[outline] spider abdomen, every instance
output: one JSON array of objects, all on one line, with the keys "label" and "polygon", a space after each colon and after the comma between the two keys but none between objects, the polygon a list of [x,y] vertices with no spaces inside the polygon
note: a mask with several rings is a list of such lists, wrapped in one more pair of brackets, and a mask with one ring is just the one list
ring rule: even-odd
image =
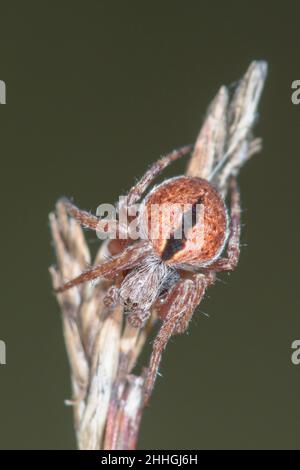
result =
[{"label": "spider abdomen", "polygon": [[146,199],[142,217],[143,223],[147,230],[148,237],[155,251],[167,265],[181,265],[187,267],[196,265],[205,266],[216,259],[225,245],[227,237],[227,211],[222,198],[213,186],[206,180],[200,178],[180,176],[166,181],[152,190]]}]

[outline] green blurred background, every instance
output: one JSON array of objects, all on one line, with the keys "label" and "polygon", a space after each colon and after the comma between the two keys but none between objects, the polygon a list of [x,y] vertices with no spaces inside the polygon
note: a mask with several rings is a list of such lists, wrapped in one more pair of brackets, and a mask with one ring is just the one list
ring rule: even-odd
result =
[{"label": "green blurred background", "polygon": [[[300,448],[300,367],[291,364],[291,342],[300,338],[300,322],[298,292],[299,228],[298,192],[300,164],[300,106],[291,104],[291,82],[300,78],[299,37],[300,2],[286,0],[279,8],[274,2],[248,1],[213,1],[115,2],[90,0],[84,1],[0,2],[0,78],[7,83],[7,104],[0,107],[1,195],[1,289],[0,338],[7,343],[7,365],[0,367],[0,448],[75,448],[71,411],[62,401],[70,395],[68,365],[62,336],[59,309],[54,298],[47,269],[55,260],[51,245],[47,217],[59,196],[72,196],[81,207],[93,210],[102,202],[114,202],[160,154],[195,139],[207,106],[221,84],[230,84],[243,74],[252,59],[263,58],[269,62],[269,77],[260,108],[261,115],[257,133],[264,137],[264,151],[245,167],[240,178],[243,207],[243,249],[238,270],[211,289],[205,301],[195,314],[188,334],[172,340],[165,353],[154,396],[143,420],[139,446],[146,449],[210,448]],[[165,175],[174,175],[183,171],[185,162],[173,166]]]}]

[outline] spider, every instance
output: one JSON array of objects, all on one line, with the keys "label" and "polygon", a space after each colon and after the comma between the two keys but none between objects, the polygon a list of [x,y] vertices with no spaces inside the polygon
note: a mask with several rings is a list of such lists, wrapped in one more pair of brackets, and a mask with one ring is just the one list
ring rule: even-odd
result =
[{"label": "spider", "polygon": [[[130,190],[127,196],[128,208],[142,200],[142,208],[138,216],[138,222],[142,227],[159,224],[160,215],[150,219],[148,211],[142,210],[156,204],[163,208],[174,203],[181,205],[190,204],[193,216],[197,203],[203,207],[203,216],[200,221],[194,217],[188,229],[188,234],[179,239],[174,237],[174,227],[170,225],[168,230],[154,238],[150,235],[144,239],[133,240],[128,232],[124,234],[124,227],[116,221],[120,238],[107,241],[108,252],[112,255],[106,261],[89,269],[60,287],[55,291],[60,293],[84,282],[99,278],[105,278],[113,281],[112,287],[108,291],[104,301],[108,307],[120,302],[128,313],[128,322],[135,327],[142,328],[154,310],[161,321],[161,325],[154,342],[144,388],[145,403],[147,403],[153,388],[162,354],[171,336],[185,332],[195,309],[201,301],[208,286],[214,283],[218,272],[233,270],[237,264],[239,256],[240,220],[240,202],[236,179],[231,175],[229,185],[231,192],[230,214],[228,213],[222,196],[209,180],[190,176],[181,176],[169,179],[152,189],[144,199],[142,198],[153,181],[170,163],[187,154],[192,150],[193,146],[185,146],[161,158],[153,164],[140,180]],[[67,200],[63,200],[68,213],[85,227],[96,230],[100,227],[109,230],[106,221],[79,209]],[[201,242],[196,238],[201,230],[202,235]]]}]

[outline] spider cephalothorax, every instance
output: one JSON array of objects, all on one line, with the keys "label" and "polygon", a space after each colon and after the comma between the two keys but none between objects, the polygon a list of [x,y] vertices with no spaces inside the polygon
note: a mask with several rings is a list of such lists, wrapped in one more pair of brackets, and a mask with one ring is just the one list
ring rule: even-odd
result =
[{"label": "spider cephalothorax", "polygon": [[[106,247],[110,256],[107,261],[93,267],[57,289],[59,293],[87,281],[101,277],[111,280],[112,284],[104,300],[108,308],[118,303],[123,304],[130,323],[136,327],[143,327],[154,311],[162,321],[162,326],[154,342],[145,388],[145,399],[150,395],[156,375],[162,351],[171,335],[184,332],[196,307],[200,302],[207,287],[215,281],[216,273],[220,271],[233,270],[237,263],[239,254],[240,218],[239,195],[235,181],[231,176],[231,210],[228,216],[223,199],[217,190],[208,180],[196,177],[181,176],[166,181],[154,188],[143,201],[137,220],[141,236],[137,241],[128,230],[116,222],[120,239],[108,240]],[[142,196],[155,177],[171,162],[190,151],[192,146],[186,146],[158,160],[129,192],[127,198],[128,207],[141,201]],[[95,230],[102,228],[109,231],[107,222],[77,208],[68,201],[63,201],[69,213],[85,226]],[[220,256],[227,246],[227,257]]]}]

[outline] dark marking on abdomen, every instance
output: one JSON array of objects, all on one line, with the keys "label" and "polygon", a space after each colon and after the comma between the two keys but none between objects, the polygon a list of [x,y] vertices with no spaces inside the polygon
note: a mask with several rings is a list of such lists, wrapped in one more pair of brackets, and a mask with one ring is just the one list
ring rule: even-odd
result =
[{"label": "dark marking on abdomen", "polygon": [[[201,195],[196,202],[192,205],[191,209],[183,214],[181,224],[181,231],[179,233],[180,227],[178,227],[166,242],[166,243],[161,256],[162,260],[165,261],[170,260],[176,252],[181,251],[184,247],[186,242],[185,231],[191,229],[197,224],[197,220],[196,216],[197,214],[196,210],[198,204],[203,204],[203,198]],[[190,226],[187,225],[186,221],[189,220],[190,215]],[[173,235],[176,233],[177,237],[181,235],[182,238],[177,238]]]},{"label": "dark marking on abdomen", "polygon": [[182,250],[184,246],[185,242],[185,239],[175,239],[173,233],[170,238],[166,241],[166,244],[163,250],[161,257],[163,261],[166,261],[172,258],[173,255],[177,252]]}]

